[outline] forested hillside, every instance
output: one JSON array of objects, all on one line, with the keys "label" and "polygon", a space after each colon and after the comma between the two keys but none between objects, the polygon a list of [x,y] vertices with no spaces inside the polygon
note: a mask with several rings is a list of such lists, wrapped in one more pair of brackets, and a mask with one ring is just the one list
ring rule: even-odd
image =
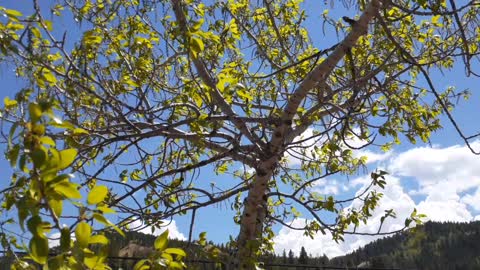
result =
[{"label": "forested hillside", "polygon": [[[390,268],[428,270],[480,269],[480,222],[462,223],[447,223],[427,222],[423,226],[419,226],[415,230],[398,234],[385,238],[377,240],[345,256],[330,259],[325,256],[313,257],[308,250],[303,248],[299,255],[289,250],[280,255],[270,255],[263,258],[264,262],[268,264],[302,264],[323,266],[327,265],[336,266],[357,266],[364,262],[364,266],[379,268]],[[115,256],[120,248],[128,244],[129,240],[136,239],[140,244],[153,246],[154,236],[137,233],[128,233],[126,238],[116,235],[109,237],[114,242],[111,246],[110,255]],[[189,259],[209,259],[201,249],[190,245]],[[186,243],[181,241],[172,241],[171,245],[186,247]],[[222,246],[217,246],[226,253],[226,249]]]},{"label": "forested hillside", "polygon": [[[330,259],[325,256],[313,257],[306,248],[302,248],[300,254],[296,254],[290,250],[285,251],[280,255],[269,254],[261,259],[267,265],[266,269],[288,269],[279,265],[304,265],[327,266],[356,267],[360,265],[364,267],[375,268],[387,268],[426,270],[475,270],[480,269],[480,222],[462,223],[446,223],[428,222],[413,230],[377,240],[347,255]],[[203,247],[193,243],[189,245],[186,241],[170,240],[170,247],[181,247],[186,250],[188,255],[187,259],[190,269],[216,269],[214,263],[202,263],[206,261],[223,261],[228,252],[224,245],[215,245],[208,243]],[[133,269],[134,260],[116,258],[123,247],[127,246],[130,241],[134,241],[140,245],[153,247],[156,236],[135,232],[127,232],[125,238],[116,233],[107,233],[111,242],[108,254],[109,258],[109,265],[116,269],[120,267],[124,269]],[[3,264],[8,264],[4,257]],[[212,254],[217,255],[214,259]],[[268,265],[277,265],[272,267]]]},{"label": "forested hillside", "polygon": [[441,270],[444,269],[452,270],[457,269],[480,269],[480,222],[462,223],[445,223],[427,222],[422,226],[417,228],[413,232],[397,234],[391,237],[380,239],[369,244],[346,256],[331,259],[329,263],[333,265],[351,266],[359,264],[366,261],[370,263],[369,267],[393,267],[403,269]]}]

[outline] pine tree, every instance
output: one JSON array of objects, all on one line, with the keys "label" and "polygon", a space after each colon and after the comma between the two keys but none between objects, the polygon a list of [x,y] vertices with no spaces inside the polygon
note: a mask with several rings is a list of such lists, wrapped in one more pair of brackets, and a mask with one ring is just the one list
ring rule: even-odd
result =
[{"label": "pine tree", "polygon": [[295,258],[294,254],[292,250],[290,250],[288,254],[288,263],[290,264],[294,264],[295,262]]},{"label": "pine tree", "polygon": [[287,262],[287,257],[285,249],[283,251],[282,258],[282,262],[286,264]]},{"label": "pine tree", "polygon": [[308,255],[304,247],[302,245],[298,261],[300,265],[301,264],[307,264],[308,260]]}]

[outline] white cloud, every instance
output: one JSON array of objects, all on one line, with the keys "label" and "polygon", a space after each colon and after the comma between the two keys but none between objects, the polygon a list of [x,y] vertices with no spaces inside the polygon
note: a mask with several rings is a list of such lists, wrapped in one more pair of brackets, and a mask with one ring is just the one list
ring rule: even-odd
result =
[{"label": "white cloud", "polygon": [[340,193],[342,191],[347,191],[349,187],[342,181],[339,181],[335,179],[328,179],[324,178],[319,180],[315,182],[312,188],[312,191],[316,192],[322,195],[336,195]]},{"label": "white cloud", "polygon": [[[385,190],[380,190],[384,195],[380,202],[379,209],[375,210],[367,225],[358,231],[375,233],[380,223],[380,219],[386,209],[394,209],[397,215],[397,219],[387,219],[382,227],[385,232],[399,229],[403,226],[405,218],[409,216],[415,207],[418,213],[427,214],[427,220],[436,221],[455,221],[462,222],[476,220],[480,220],[480,158],[472,154],[467,147],[457,145],[441,148],[437,146],[432,148],[426,147],[417,147],[393,156],[393,153],[378,154],[367,150],[361,150],[375,162],[384,161],[385,170],[390,173]],[[282,227],[274,239],[276,252],[280,253],[284,250],[292,249],[297,255],[303,245],[308,252],[317,255],[325,254],[330,257],[345,254],[378,238],[374,237],[354,235],[345,235],[345,241],[338,244],[334,242],[329,234],[325,235],[317,234],[314,240],[304,236],[302,232]],[[339,194],[346,190],[354,188],[360,190],[370,183],[370,177],[366,175],[354,179],[349,182],[346,189],[340,189],[341,183],[333,181],[318,184],[314,189],[335,194]],[[473,147],[480,148],[480,141],[473,142]],[[360,202],[354,202],[349,207],[359,207]],[[300,225],[306,220],[295,220],[294,224]],[[409,196],[420,195],[416,202]],[[407,176],[409,181],[404,181]]]},{"label": "white cloud", "polygon": [[[291,250],[298,255],[302,246],[306,249],[307,252],[316,255],[321,255],[325,254],[330,257],[333,256],[338,256],[344,254],[348,248],[344,242],[338,244],[333,241],[330,234],[323,235],[319,233],[312,239],[306,236],[304,236],[302,231],[292,230],[286,227],[282,227],[278,233],[274,238],[275,248],[276,253],[281,254],[284,250],[288,251]],[[292,222],[291,226],[301,226],[305,224],[305,219],[298,219]]]},{"label": "white cloud", "polygon": [[[319,138],[314,138],[313,131],[313,129],[309,128],[308,127],[301,135],[297,137],[293,140],[293,144],[299,143],[298,144],[298,145],[292,149],[287,150],[286,157],[288,164],[293,165],[298,165],[302,162],[301,161],[298,157],[302,155],[301,154],[296,152],[301,150],[298,150],[306,147],[314,149],[313,148],[315,144],[319,144],[320,143],[315,141]],[[310,154],[309,150],[307,150],[306,153],[307,158],[313,158]]]},{"label": "white cloud", "polygon": [[[303,231],[292,230],[286,227],[282,227],[277,235],[274,239],[276,252],[281,254],[283,250],[293,250],[297,255],[303,245],[309,254],[320,255],[326,254],[330,258],[348,253],[376,239],[380,238],[380,236],[350,235],[345,235],[345,241],[337,243],[332,240],[331,234],[324,235],[319,232],[313,239],[303,235]],[[382,232],[394,231],[402,228],[405,218],[409,217],[415,206],[414,201],[406,194],[396,178],[389,177],[388,184],[383,192],[384,195],[380,202],[380,206],[372,213],[372,217],[367,225],[361,227],[356,231],[367,233],[376,233],[381,223],[380,219],[384,215],[385,211],[393,208],[397,215],[396,219],[388,218],[382,226]],[[293,221],[292,225],[299,226],[304,225],[306,219],[298,219]],[[360,207],[362,202],[356,201],[348,208],[355,207]]]},{"label": "white cloud", "polygon": [[367,164],[370,164],[386,160],[387,159],[391,156],[392,156],[393,152],[384,152],[378,153],[368,150],[358,150],[354,151],[354,157],[359,157],[363,156],[367,157]]},{"label": "white cloud", "polygon": [[169,221],[165,220],[163,222],[164,226],[163,226],[159,229],[155,229],[155,230],[152,234],[152,227],[150,226],[145,226],[142,221],[138,220],[136,220],[130,224],[130,228],[133,230],[144,233],[145,234],[151,234],[157,236],[164,232],[164,231],[168,229],[169,231],[169,238],[172,239],[186,240],[186,238],[179,230],[176,224],[176,221],[174,220]]},{"label": "white cloud", "polygon": [[[287,162],[291,165],[297,165],[301,163],[301,159],[299,157],[301,156],[299,149],[306,148],[305,157],[309,159],[313,158],[310,152],[314,147],[315,145],[320,146],[325,142],[326,138],[321,136],[314,136],[314,129],[308,128],[301,135],[294,139],[293,144],[298,143],[298,145],[287,151],[286,156]],[[392,152],[374,152],[370,150],[364,149],[352,149],[354,157],[360,157],[364,156],[367,157],[367,164],[373,163],[385,160],[391,156]],[[368,142],[364,140],[361,140],[356,137],[354,137],[345,140],[348,145],[355,148],[360,148],[368,144]],[[341,148],[344,149],[350,149],[342,143]],[[360,132],[357,130],[353,130],[357,133]]]},{"label": "white cloud", "polygon": [[48,236],[48,241],[49,247],[55,247],[60,245],[60,238],[61,234],[58,232],[54,233],[52,233],[52,234]]},{"label": "white cloud", "polygon": [[471,207],[476,211],[480,211],[480,187],[478,188],[477,188],[475,193],[473,194],[466,194],[463,198],[462,196],[462,201]]},{"label": "white cloud", "polygon": [[[61,233],[59,232],[54,232],[56,233],[51,233],[48,237],[48,241],[49,247],[55,247],[60,246],[60,241]],[[75,241],[75,236],[74,232],[71,232],[70,238]],[[66,227],[66,225],[63,225],[63,227]]]},{"label": "white cloud", "polygon": [[[438,148],[420,147],[412,149],[400,154],[391,161],[387,170],[399,176],[406,176],[415,178],[420,186],[419,193],[427,195],[438,190],[435,186],[440,185],[446,190],[458,192],[462,192],[480,185],[480,158],[472,154],[468,148],[464,146],[455,145],[450,147],[442,148]],[[480,147],[480,141],[472,143],[474,148]]]}]

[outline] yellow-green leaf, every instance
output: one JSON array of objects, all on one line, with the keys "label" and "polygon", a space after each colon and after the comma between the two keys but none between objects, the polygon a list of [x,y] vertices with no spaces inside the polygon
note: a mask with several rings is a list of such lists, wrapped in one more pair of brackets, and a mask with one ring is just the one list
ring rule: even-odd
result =
[{"label": "yellow-green leaf", "polygon": [[[170,270],[177,270],[186,269],[186,265],[182,262],[173,261],[169,263],[168,268]],[[261,269],[260,267],[259,269]]]},{"label": "yellow-green leaf", "polygon": [[22,13],[16,10],[10,9],[6,9],[5,12],[7,15],[8,16],[12,16],[19,17],[23,15]]},{"label": "yellow-green leaf", "polygon": [[98,206],[97,209],[98,210],[105,214],[108,214],[115,213],[117,212],[113,209],[106,206]]},{"label": "yellow-green leaf", "polygon": [[53,25],[52,21],[47,20],[43,20],[43,22],[45,25],[48,31],[52,31],[53,29]]},{"label": "yellow-green leaf", "polygon": [[14,107],[19,103],[15,100],[12,100],[8,98],[10,97],[5,97],[4,100],[4,104],[7,109],[9,109]]},{"label": "yellow-green leaf", "polygon": [[34,216],[32,216],[27,222],[27,226],[28,230],[32,233],[32,235],[36,237],[45,238],[44,234],[43,236],[42,224],[42,220],[41,220],[40,216],[36,215]]},{"label": "yellow-green leaf", "polygon": [[156,250],[161,251],[165,250],[167,248],[168,242],[168,237],[169,231],[167,230],[157,237],[154,243],[154,246]]},{"label": "yellow-green leaf", "polygon": [[190,47],[192,52],[195,56],[202,52],[204,49],[204,45],[203,41],[199,38],[192,36],[190,40]]},{"label": "yellow-green leaf", "polygon": [[104,245],[108,244],[109,241],[108,238],[103,235],[93,235],[89,240],[89,244],[100,244]]},{"label": "yellow-green leaf", "polygon": [[86,247],[88,244],[91,237],[92,229],[90,225],[84,222],[82,222],[78,224],[76,229],[75,232],[76,241],[80,247]]},{"label": "yellow-green leaf", "polygon": [[43,265],[47,262],[49,246],[48,248],[48,241],[46,238],[42,238],[37,236],[35,236],[30,240],[29,249],[30,253],[29,254],[35,262],[36,262]]},{"label": "yellow-green leaf", "polygon": [[186,254],[184,250],[177,248],[167,248],[163,251],[166,253],[172,254],[182,257],[186,257]]},{"label": "yellow-green leaf", "polygon": [[30,103],[29,106],[29,112],[30,118],[33,123],[35,123],[41,118],[42,112],[40,105],[39,105],[35,103]]},{"label": "yellow-green leaf", "polygon": [[55,185],[54,185],[53,189],[58,193],[62,195],[66,198],[71,199],[81,199],[82,197],[80,193],[77,188],[77,185],[73,183],[67,182],[61,182]]},{"label": "yellow-green leaf", "polygon": [[97,213],[93,213],[93,215],[92,215],[95,220],[105,225],[106,226],[112,227],[115,230],[121,235],[125,237],[125,235],[123,231],[119,228],[116,226],[101,214]]},{"label": "yellow-green leaf", "polygon": [[94,205],[99,203],[103,201],[107,195],[108,193],[108,188],[105,186],[95,186],[89,193],[87,199],[88,204]]},{"label": "yellow-green leaf", "polygon": [[47,136],[44,136],[40,138],[40,142],[43,144],[45,144],[49,145],[54,146],[56,145],[54,140],[51,138]]},{"label": "yellow-green leaf", "polygon": [[43,75],[44,79],[48,82],[52,84],[55,84],[57,81],[56,77],[48,70],[44,70]]},{"label": "yellow-green leaf", "polygon": [[101,263],[101,258],[94,253],[92,252],[90,253],[86,253],[84,258],[84,262],[88,269],[99,269],[98,267],[102,262]]},{"label": "yellow-green leaf", "polygon": [[87,130],[80,128],[75,128],[74,130],[73,128],[73,132],[72,130],[73,135],[88,134],[89,134]]},{"label": "yellow-green leaf", "polygon": [[76,149],[67,149],[59,152],[59,163],[57,168],[58,170],[62,170],[66,168],[72,164],[78,153]]},{"label": "yellow-green leaf", "polygon": [[63,200],[56,199],[54,198],[50,198],[48,201],[49,204],[53,211],[57,217],[61,216],[63,207]]},{"label": "yellow-green leaf", "polygon": [[150,263],[149,260],[145,259],[141,259],[143,260],[138,261],[135,265],[133,269],[136,270],[148,270],[152,267],[150,267]]},{"label": "yellow-green leaf", "polygon": [[36,149],[30,154],[30,158],[31,157],[35,167],[38,168],[42,167],[44,164],[47,157],[47,153],[46,153],[44,148],[42,147],[40,147]]},{"label": "yellow-green leaf", "polygon": [[64,252],[68,251],[70,247],[71,238],[70,233],[70,229],[67,227],[65,227],[61,229],[60,246],[61,251]]}]

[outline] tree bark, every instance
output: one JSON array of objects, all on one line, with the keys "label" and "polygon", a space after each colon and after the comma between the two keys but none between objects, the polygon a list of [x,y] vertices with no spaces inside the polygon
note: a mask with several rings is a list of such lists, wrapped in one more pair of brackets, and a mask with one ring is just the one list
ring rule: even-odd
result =
[{"label": "tree bark", "polygon": [[291,131],[293,120],[302,101],[310,90],[320,83],[324,83],[326,79],[333,70],[338,62],[344,57],[347,51],[351,49],[360,37],[368,32],[368,25],[377,13],[381,6],[381,0],[372,0],[360,17],[352,26],[352,30],[336,48],[328,58],[315,68],[295,90],[289,100],[281,117],[282,121],[276,128],[270,141],[263,150],[264,159],[261,160],[256,168],[256,175],[246,199],[240,225],[240,231],[237,240],[237,253],[234,259],[234,269],[255,269],[255,263],[257,258],[259,247],[262,243],[263,226],[267,212],[267,199],[266,195],[268,188],[268,183],[278,166],[278,162],[284,153],[284,147],[287,142],[288,134]]}]

